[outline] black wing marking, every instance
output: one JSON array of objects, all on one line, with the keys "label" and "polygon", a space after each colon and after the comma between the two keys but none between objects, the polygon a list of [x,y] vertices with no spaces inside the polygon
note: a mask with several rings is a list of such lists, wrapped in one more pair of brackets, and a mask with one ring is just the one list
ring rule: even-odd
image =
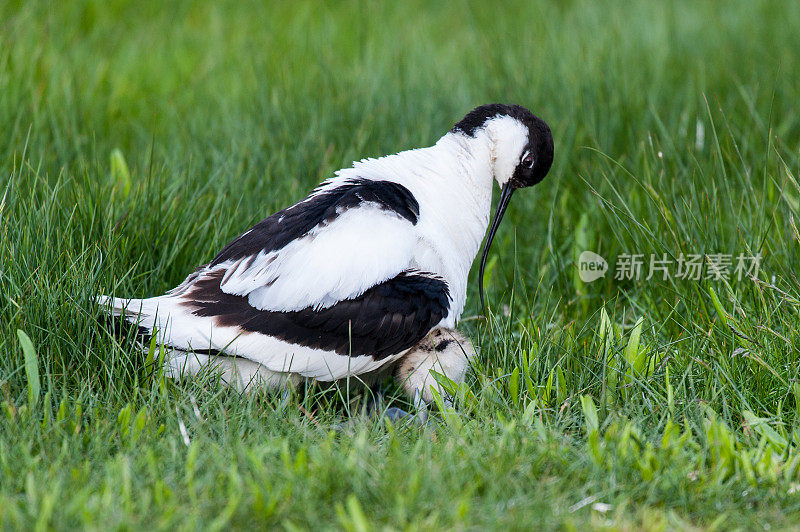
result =
[{"label": "black wing marking", "polygon": [[357,206],[364,202],[371,202],[408,220],[413,224],[417,224],[419,213],[419,204],[408,189],[397,183],[386,181],[374,181],[363,179],[355,179],[347,181],[340,186],[314,194],[297,204],[277,212],[258,223],[249,230],[228,244],[209,265],[214,266],[229,260],[238,260],[250,256],[254,257],[259,253],[279,250],[294,240],[301,237],[319,225],[329,223],[346,210]]},{"label": "black wing marking", "polygon": [[439,278],[420,272],[406,272],[373,287],[354,299],[342,301],[328,308],[317,310],[311,308],[287,312],[258,310],[250,305],[246,297],[224,293],[219,287],[224,271],[213,271],[196,282],[183,298],[196,316],[214,317],[218,326],[238,326],[244,331],[265,334],[293,344],[354,356],[371,355],[376,361],[414,346],[449,313],[450,294],[447,284]]}]

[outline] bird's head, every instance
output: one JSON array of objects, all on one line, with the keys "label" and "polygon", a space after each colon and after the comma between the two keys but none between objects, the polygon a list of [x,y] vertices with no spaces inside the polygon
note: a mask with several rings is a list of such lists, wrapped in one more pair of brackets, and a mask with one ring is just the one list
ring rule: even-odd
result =
[{"label": "bird's head", "polygon": [[489,145],[492,169],[495,179],[502,189],[497,209],[491,223],[489,234],[484,247],[479,274],[479,293],[484,315],[486,314],[483,291],[483,277],[488,251],[511,197],[516,189],[537,185],[547,175],[553,160],[553,141],[550,129],[546,123],[527,109],[518,105],[491,104],[478,107],[471,111],[453,127],[453,132],[473,137],[485,134]]}]

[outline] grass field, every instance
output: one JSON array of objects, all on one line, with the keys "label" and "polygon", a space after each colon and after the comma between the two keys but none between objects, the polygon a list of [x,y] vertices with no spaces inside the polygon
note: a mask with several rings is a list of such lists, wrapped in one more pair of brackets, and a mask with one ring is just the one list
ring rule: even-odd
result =
[{"label": "grass field", "polygon": [[[175,2],[0,2],[0,516],[1,528],[205,528],[248,527],[369,529],[502,528],[789,528],[800,519],[800,237],[794,213],[800,211],[800,5],[792,2],[602,3],[578,0],[559,3],[354,3]],[[516,195],[493,247],[486,283],[490,320],[465,319],[461,326],[479,347],[479,356],[452,409],[443,410],[426,429],[384,425],[363,414],[363,396],[315,387],[285,399],[265,391],[243,397],[208,378],[179,384],[164,380],[131,345],[120,345],[99,326],[93,296],[102,293],[143,297],[162,293],[262,216],[303,198],[312,187],[352,160],[431,144],[474,106],[495,101],[521,103],[550,122],[556,144],[555,164],[544,183]],[[737,256],[762,256],[756,276],[614,279],[620,259],[633,253],[676,260],[696,254],[707,271],[716,253]],[[612,270],[594,283],[581,281],[575,259],[586,249],[604,256]],[[465,317],[478,313],[475,267]]]}]

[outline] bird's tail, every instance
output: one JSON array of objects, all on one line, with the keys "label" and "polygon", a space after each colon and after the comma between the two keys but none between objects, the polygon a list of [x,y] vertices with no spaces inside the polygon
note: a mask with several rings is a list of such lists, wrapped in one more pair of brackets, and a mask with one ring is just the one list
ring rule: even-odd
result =
[{"label": "bird's tail", "polygon": [[97,296],[96,301],[103,311],[107,314],[113,316],[123,316],[129,312],[127,310],[131,302],[134,302],[138,300],[132,300],[120,298],[117,298],[110,296],[101,295]]},{"label": "bird's tail", "polygon": [[180,297],[172,294],[143,299],[129,299],[99,296],[97,302],[105,313],[113,331],[127,337],[132,329],[134,334],[140,339],[148,343],[152,336],[156,336],[158,342],[173,348],[184,350],[219,348],[211,339],[213,320],[209,317],[201,317],[193,314],[191,308],[182,303]]},{"label": "bird's tail", "polygon": [[[152,320],[147,319],[148,300],[136,299],[127,299],[101,295],[96,298],[97,302],[104,314],[106,327],[119,339],[126,339],[132,336],[138,341],[144,344],[148,344],[153,333]],[[149,321],[151,325],[147,326]]]},{"label": "bird's tail", "polygon": [[241,358],[226,356],[211,343],[209,318],[197,317],[186,311],[171,294],[147,299],[129,299],[99,296],[95,299],[104,313],[106,327],[120,340],[134,339],[143,349],[147,349],[154,334],[163,351],[165,375],[171,378],[193,375],[209,369],[219,372],[222,381],[242,390],[250,388],[251,384],[257,382],[271,386],[280,386],[291,380],[296,383],[298,378],[281,372],[273,372],[256,362]]}]

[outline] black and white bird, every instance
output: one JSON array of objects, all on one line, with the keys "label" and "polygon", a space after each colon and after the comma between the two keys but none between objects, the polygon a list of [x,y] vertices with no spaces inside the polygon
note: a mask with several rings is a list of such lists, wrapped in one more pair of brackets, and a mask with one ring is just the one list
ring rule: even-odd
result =
[{"label": "black and white bird", "polygon": [[538,184],[548,174],[553,158],[553,141],[548,125],[525,108],[517,105],[490,104],[474,108],[433,146],[357,162],[320,184],[307,198],[262,220],[227,245],[210,263],[203,265],[167,294],[145,299],[125,299],[101,296],[98,301],[109,314],[137,325],[144,334],[153,334],[167,348],[166,368],[170,376],[193,375],[208,367],[218,368],[224,381],[243,389],[260,383],[275,387],[304,378],[331,381],[355,375],[365,379],[391,370],[407,393],[418,401],[432,401],[431,387],[438,388],[431,369],[460,383],[475,352],[469,341],[455,329],[466,303],[468,274],[489,222],[494,181],[501,186],[499,202],[485,246],[480,269],[480,297],[483,305],[482,278],[487,253],[514,190]]}]

